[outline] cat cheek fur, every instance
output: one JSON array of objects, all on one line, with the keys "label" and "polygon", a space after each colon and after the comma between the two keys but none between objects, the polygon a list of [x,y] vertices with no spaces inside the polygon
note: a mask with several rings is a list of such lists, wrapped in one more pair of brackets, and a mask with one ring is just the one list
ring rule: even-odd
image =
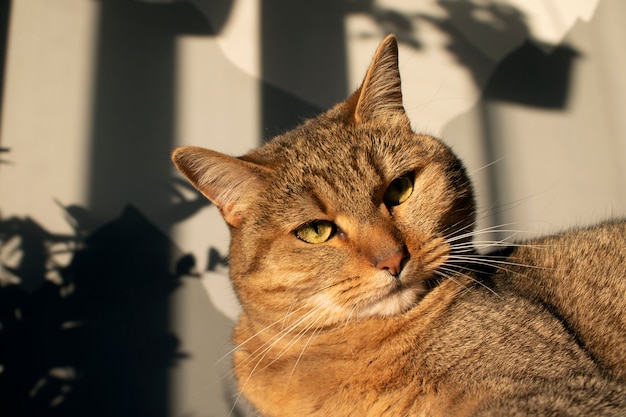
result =
[{"label": "cat cheek fur", "polygon": [[[377,300],[380,294],[388,294],[395,286],[395,278],[387,272],[378,269],[365,259],[351,243],[344,240],[335,239],[330,243],[319,245],[310,245],[297,242],[283,246],[274,244],[274,248],[259,268],[259,285],[255,285],[255,292],[251,295],[257,304],[261,292],[267,293],[267,303],[278,311],[295,311],[286,322],[294,323],[314,310],[320,319],[318,325],[325,326],[342,322],[362,315],[361,310],[368,308]],[[268,282],[267,276],[273,276],[278,279]],[[282,308],[276,308],[279,300]]]},{"label": "cat cheek fur", "polygon": [[[326,287],[332,287],[334,280],[341,271],[337,262],[346,262],[346,256],[332,246],[307,244],[298,240],[294,235],[277,233],[267,240],[250,243],[248,238],[248,249],[234,242],[231,252],[249,252],[254,261],[247,264],[248,268],[244,271],[236,267],[230,272],[242,305],[248,309],[248,314],[252,314],[265,324],[269,324],[279,320],[288,325],[296,323],[313,310],[323,308],[315,303],[322,301],[331,314],[333,308],[329,300],[324,298],[325,291],[319,289]],[[244,257],[240,253],[237,257]]]},{"label": "cat cheek fur", "polygon": [[[387,271],[376,267],[375,260],[378,254],[386,254],[403,249],[403,243],[398,237],[397,228],[388,220],[388,228],[363,225],[341,218],[338,222],[347,231],[323,244],[310,244],[302,242],[288,234],[277,234],[271,239],[265,240],[249,250],[257,254],[254,268],[244,272],[236,269],[232,272],[234,283],[243,305],[255,310],[255,316],[264,318],[267,324],[280,319],[292,326],[315,310],[320,318],[318,325],[327,326],[360,317],[379,316],[388,316],[401,313],[410,308],[424,291],[423,284],[418,280],[401,282]],[[235,255],[240,262],[242,246],[236,245]],[[281,316],[286,311],[292,312],[287,319]],[[398,292],[400,283],[403,288]]]}]

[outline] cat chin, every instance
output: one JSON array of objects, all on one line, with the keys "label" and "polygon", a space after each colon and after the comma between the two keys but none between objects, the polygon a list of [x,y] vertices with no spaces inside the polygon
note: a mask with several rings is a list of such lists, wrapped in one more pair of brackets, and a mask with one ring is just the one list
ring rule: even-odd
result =
[{"label": "cat chin", "polygon": [[398,278],[386,273],[381,272],[373,277],[382,281],[385,278],[394,280],[390,283],[385,294],[359,310],[358,318],[377,317],[387,317],[400,315],[406,313],[414,307],[437,285],[435,277],[432,272],[416,269],[415,264],[409,261]]},{"label": "cat chin", "polygon": [[386,295],[360,310],[359,314],[359,318],[376,317],[387,317],[399,315],[405,313],[411,309],[423,298],[427,291],[427,287],[423,281],[413,283],[409,286],[398,284]]},{"label": "cat chin", "polygon": [[358,305],[347,306],[328,293],[318,293],[308,299],[312,309],[319,311],[326,319],[326,323],[344,322],[350,319],[364,319],[374,317],[388,317],[400,315],[410,310],[427,294],[429,286],[425,280],[414,280],[410,283],[405,282],[400,278],[395,277],[388,273],[381,271],[367,278],[372,281],[381,283],[376,289],[370,287],[370,291],[375,291],[381,295],[373,297],[368,300],[364,300]]}]

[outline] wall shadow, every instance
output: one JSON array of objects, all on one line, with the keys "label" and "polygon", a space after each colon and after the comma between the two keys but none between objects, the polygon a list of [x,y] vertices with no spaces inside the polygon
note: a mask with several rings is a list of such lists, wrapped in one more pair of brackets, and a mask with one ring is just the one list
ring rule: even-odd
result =
[{"label": "wall shadow", "polygon": [[[99,21],[91,147],[88,210],[96,225],[124,209],[120,222],[106,225],[86,241],[90,252],[78,252],[68,273],[73,280],[85,275],[92,283],[81,286],[80,299],[91,301],[78,307],[89,316],[88,336],[90,356],[84,358],[84,374],[95,376],[79,385],[75,397],[90,400],[101,415],[135,415],[168,416],[169,389],[166,369],[174,363],[177,336],[168,334],[170,303],[166,295],[175,284],[168,276],[171,246],[153,230],[148,230],[136,211],[123,208],[130,202],[144,208],[163,208],[168,206],[169,194],[155,185],[170,182],[171,172],[166,159],[173,147],[175,126],[175,44],[177,36],[188,33],[209,35],[213,32],[208,22],[190,3],[157,4],[114,0],[101,2]],[[95,294],[114,301],[110,304],[100,303]],[[108,395],[94,398],[99,391]]]},{"label": "wall shadow", "polygon": [[89,186],[89,209],[95,217],[105,220],[112,218],[130,201],[142,208],[167,207],[169,195],[157,186],[170,183],[171,167],[168,158],[174,144],[176,95],[175,86],[176,37],[185,34],[212,35],[213,31],[208,21],[190,3],[156,4],[114,0],[102,2],[100,15],[96,65]]},{"label": "wall shadow", "polygon": [[495,101],[504,101],[532,107],[558,110],[566,108],[569,96],[571,75],[575,59],[580,55],[578,51],[567,45],[556,47],[548,54],[544,53],[534,43],[526,42],[510,54],[499,64],[484,89],[483,96],[486,100]]},{"label": "wall shadow", "polygon": [[278,0],[270,2],[261,2],[261,63],[262,79],[260,87],[261,93],[261,138],[265,141],[298,125],[305,118],[313,117],[324,110],[290,93],[271,85],[271,80],[290,80],[291,84],[302,86],[311,94],[317,97],[316,102],[327,103],[328,106],[345,99],[347,84],[346,54],[344,36],[344,21],[346,6],[344,1],[325,0],[314,2],[295,2],[287,0]]},{"label": "wall shadow", "polygon": [[[0,414],[10,416],[167,416],[167,370],[185,355],[178,350],[178,340],[167,327],[168,300],[179,284],[181,277],[179,263],[189,263],[188,257],[175,248],[170,239],[133,207],[129,206],[117,218],[80,239],[81,226],[76,226],[74,235],[57,235],[49,233],[32,219],[11,218],[0,222],[0,240],[3,244],[2,281],[0,288],[0,390],[3,394],[0,403]],[[19,254],[19,261],[7,266],[7,253]],[[63,266],[56,260],[60,256],[71,256],[71,261]]]},{"label": "wall shadow", "polygon": [[[50,416],[168,416],[170,408],[169,369],[185,358],[185,352],[180,352],[178,336],[170,330],[170,301],[183,277],[194,277],[196,261],[192,255],[180,253],[167,236],[169,227],[191,216],[210,203],[200,196],[189,198],[182,191],[190,186],[173,178],[169,156],[174,142],[176,94],[175,87],[176,38],[182,35],[212,36],[218,31],[190,2],[146,3],[122,0],[107,0],[100,3],[94,82],[93,112],[88,180],[88,206],[63,207],[68,222],[75,232],[69,235],[54,235],[29,217],[0,219],[0,401],[0,415],[13,417]],[[6,35],[10,1],[0,1],[0,35]],[[211,4],[221,9],[225,17],[232,1],[225,0]],[[153,211],[149,216],[135,208],[134,204]],[[6,38],[2,38],[1,51],[4,60]]]},{"label": "wall shadow", "polygon": [[[170,226],[194,214],[208,203],[199,199],[185,200],[180,193],[176,203],[171,202],[172,193],[182,186],[174,183],[169,193],[164,184],[172,184],[172,170],[169,155],[174,146],[176,99],[176,40],[182,35],[211,36],[217,32],[194,5],[186,1],[165,3],[107,0],[100,6],[93,112],[88,211],[94,225],[111,218],[121,211],[122,215],[114,222],[108,223],[86,239],[86,251],[77,252],[64,276],[76,284],[76,308],[87,316],[84,341],[89,355],[81,355],[81,368],[88,377],[76,387],[76,396],[85,407],[83,415],[95,414],[105,416],[168,416],[170,407],[168,369],[185,355],[177,350],[179,340],[170,330],[170,297],[182,275],[192,272],[196,262],[191,255],[181,255],[166,236]],[[145,217],[129,204],[139,208],[150,218],[158,220],[158,228],[150,226]]]}]

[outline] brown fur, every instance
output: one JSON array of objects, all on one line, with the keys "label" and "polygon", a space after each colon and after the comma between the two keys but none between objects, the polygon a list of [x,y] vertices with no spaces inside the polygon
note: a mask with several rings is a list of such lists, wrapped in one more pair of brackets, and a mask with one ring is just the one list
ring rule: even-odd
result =
[{"label": "brown fur", "polygon": [[[526,243],[505,257],[479,256],[471,247],[474,207],[471,185],[460,162],[443,143],[429,136],[413,134],[403,109],[395,38],[389,37],[379,46],[361,88],[345,102],[242,157],[235,158],[201,148],[185,147],[174,151],[173,162],[203,194],[217,205],[231,229],[231,277],[243,309],[235,334],[234,368],[241,391],[264,416],[405,416],[626,415],[626,230],[623,221]],[[318,219],[333,222],[337,232],[325,243],[313,244],[297,239],[295,230]],[[397,205],[387,204],[384,195],[392,181],[407,174],[413,178],[413,191],[407,200]]]}]

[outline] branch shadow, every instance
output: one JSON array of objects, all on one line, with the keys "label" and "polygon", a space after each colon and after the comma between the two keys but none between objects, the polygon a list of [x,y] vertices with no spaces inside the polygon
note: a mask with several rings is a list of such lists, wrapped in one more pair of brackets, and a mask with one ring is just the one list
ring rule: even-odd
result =
[{"label": "branch shadow", "polygon": [[[76,235],[67,236],[51,234],[31,219],[11,218],[0,222],[0,240],[2,244],[2,285],[0,289],[0,389],[3,399],[0,407],[3,415],[20,416],[109,416],[164,415],[162,399],[167,398],[166,386],[167,370],[186,355],[178,350],[178,338],[161,325],[167,320],[169,298],[179,285],[181,277],[179,262],[189,263],[188,255],[183,255],[164,234],[132,206],[128,206],[119,217],[81,239]],[[62,255],[70,256],[71,260],[64,267],[55,259]],[[170,254],[176,262],[170,265],[166,254]]]}]

